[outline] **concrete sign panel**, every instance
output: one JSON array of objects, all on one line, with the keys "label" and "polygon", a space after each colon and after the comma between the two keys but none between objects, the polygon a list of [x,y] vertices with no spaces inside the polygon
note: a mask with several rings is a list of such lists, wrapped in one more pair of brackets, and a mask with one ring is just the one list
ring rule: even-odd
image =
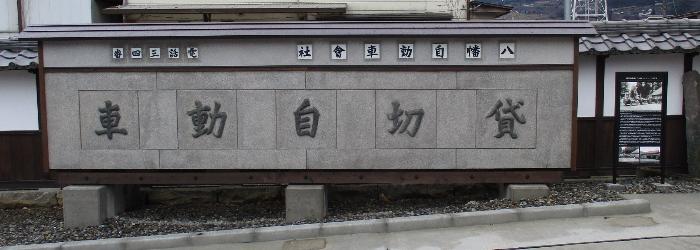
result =
[{"label": "concrete sign panel", "polygon": [[126,40],[44,40],[45,62],[48,70],[45,79],[49,161],[51,169],[167,170],[172,169],[284,170],[291,169],[327,170],[332,169],[402,169],[411,170],[460,169],[527,169],[540,168],[563,169],[571,167],[573,73],[575,40],[556,36],[493,38],[427,37],[330,37],[263,39],[229,39],[181,38],[172,40],[137,38]]}]

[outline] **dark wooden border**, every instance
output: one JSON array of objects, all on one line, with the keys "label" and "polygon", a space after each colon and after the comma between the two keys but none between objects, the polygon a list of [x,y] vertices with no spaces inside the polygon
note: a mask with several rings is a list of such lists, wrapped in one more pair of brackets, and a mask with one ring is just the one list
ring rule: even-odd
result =
[{"label": "dark wooden border", "polygon": [[595,117],[599,118],[604,116],[604,91],[605,75],[606,63],[607,55],[596,55],[596,79],[596,86],[595,113]]},{"label": "dark wooden border", "polygon": [[16,5],[17,9],[18,21],[18,31],[21,32],[24,30],[24,22],[23,3],[22,5],[23,0],[17,0],[17,4]]},{"label": "dark wooden border", "polygon": [[574,60],[572,73],[573,77],[572,82],[572,104],[571,125],[571,129],[570,164],[570,170],[575,172],[577,167],[578,149],[578,124],[577,120],[578,92],[578,86],[579,64],[578,42],[579,38],[574,36],[573,43],[573,54],[574,52],[573,58]]},{"label": "dark wooden border", "polygon": [[0,135],[39,135],[40,133],[40,131],[36,130],[19,130],[17,131],[0,131]]},{"label": "dark wooden border", "polygon": [[50,180],[31,180],[27,181],[0,181],[0,190],[15,190],[28,189],[49,188],[56,188],[60,187],[56,181]]},{"label": "dark wooden border", "polygon": [[684,64],[683,73],[688,72],[693,70],[693,63],[694,57],[699,55],[700,53],[696,52],[692,53],[685,53],[684,56]]},{"label": "dark wooden border", "polygon": [[214,185],[235,184],[391,184],[459,184],[482,183],[555,183],[561,181],[563,169],[558,170],[544,169],[512,169],[495,171],[483,170],[479,171],[471,170],[416,171],[400,170],[310,170],[231,171],[194,170],[184,171],[145,171],[141,170],[117,171],[67,171],[55,170],[58,181],[61,185],[90,184],[127,184],[150,185],[195,185],[210,184]]},{"label": "dark wooden border", "polygon": [[250,66],[226,67],[218,66],[214,67],[202,66],[142,67],[99,67],[94,68],[82,67],[75,68],[53,67],[46,67],[45,71],[49,73],[58,72],[62,73],[85,72],[226,72],[249,71],[396,71],[400,72],[411,71],[425,72],[444,71],[544,71],[567,70],[575,70],[577,64],[543,64],[539,65],[531,64],[525,64],[521,65],[316,65],[312,66],[294,65],[270,66]]},{"label": "dark wooden border", "polygon": [[40,121],[39,128],[41,134],[42,148],[42,157],[41,162],[44,173],[48,176],[50,172],[49,163],[48,136],[47,121],[46,90],[45,86],[46,78],[46,71],[44,67],[44,45],[42,41],[38,41],[38,47],[39,53],[38,58],[39,62],[37,68],[38,79],[39,107],[39,117]]},{"label": "dark wooden border", "polygon": [[[271,6],[264,3],[258,4],[253,3],[252,6],[227,6],[223,8],[201,8],[184,6],[181,8],[176,7],[172,8],[163,7],[159,8],[156,6],[145,6],[139,9],[131,8],[119,8],[123,6],[114,6],[102,9],[100,14],[111,15],[125,15],[164,14],[168,15],[191,14],[202,14],[206,15],[217,14],[247,14],[251,13],[260,14],[280,13],[291,14],[299,14],[314,13],[324,15],[336,15],[345,14],[347,10],[347,5],[344,7],[318,6],[314,8],[298,6],[293,8],[287,5],[280,4],[276,6]],[[266,5],[270,7],[261,7]]]}]

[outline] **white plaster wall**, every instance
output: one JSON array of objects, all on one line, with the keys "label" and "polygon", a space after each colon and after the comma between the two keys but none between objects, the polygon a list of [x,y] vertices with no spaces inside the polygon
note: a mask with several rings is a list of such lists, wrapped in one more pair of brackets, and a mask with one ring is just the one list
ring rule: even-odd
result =
[{"label": "white plaster wall", "polygon": [[579,59],[578,92],[578,96],[577,117],[595,117],[596,86],[596,56],[580,56]]},{"label": "white plaster wall", "polygon": [[38,130],[38,110],[37,99],[36,78],[35,74],[30,73],[26,71],[15,70],[9,71],[0,71],[0,131],[34,130]]},{"label": "white plaster wall", "polygon": [[604,116],[614,116],[615,106],[615,76],[616,72],[668,72],[667,107],[667,115],[682,115],[682,86],[683,64],[684,56],[681,52],[674,54],[638,55],[614,55],[607,58],[606,63],[604,90]]},{"label": "white plaster wall", "polygon": [[373,0],[247,0],[243,1],[239,0],[129,0],[127,4],[134,5],[158,5],[169,4],[173,5],[192,4],[230,4],[253,3],[259,4],[264,3],[345,3],[348,7],[348,14],[352,14],[384,12],[392,12],[396,13],[405,12],[448,12],[450,8],[459,8],[463,1],[453,0],[385,0],[381,1]]},{"label": "white plaster wall", "polygon": [[92,0],[24,0],[23,7],[25,21],[25,25],[58,24],[87,24],[92,22]]},{"label": "white plaster wall", "polygon": [[0,33],[5,33],[18,32],[18,24],[17,0],[0,0]]}]

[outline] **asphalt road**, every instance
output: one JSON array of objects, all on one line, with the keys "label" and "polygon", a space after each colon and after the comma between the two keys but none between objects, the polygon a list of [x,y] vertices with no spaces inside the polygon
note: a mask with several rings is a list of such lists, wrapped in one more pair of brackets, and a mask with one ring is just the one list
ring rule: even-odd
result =
[{"label": "asphalt road", "polygon": [[[632,249],[636,250],[647,249],[700,249],[700,192],[691,194],[660,194],[628,195],[628,198],[637,198],[648,199],[652,205],[652,213],[636,215],[561,219],[454,228],[375,234],[358,234],[299,240],[265,242],[223,245],[213,245],[197,249],[213,250],[226,249],[275,249],[296,250],[325,249],[418,249],[422,250],[445,249]],[[180,250],[190,248],[174,248]]]}]

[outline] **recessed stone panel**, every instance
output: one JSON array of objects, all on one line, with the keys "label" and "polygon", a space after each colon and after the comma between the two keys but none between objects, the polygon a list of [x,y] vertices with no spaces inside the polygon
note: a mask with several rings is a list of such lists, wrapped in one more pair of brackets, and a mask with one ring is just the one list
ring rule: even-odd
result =
[{"label": "recessed stone panel", "polygon": [[436,148],[436,91],[430,90],[384,90],[376,92],[376,148]]},{"label": "recessed stone panel", "polygon": [[538,160],[542,166],[553,168],[570,168],[571,150],[571,119],[572,105],[571,100],[573,92],[572,88],[573,74],[572,70],[553,70],[551,71],[487,71],[483,72],[473,71],[458,72],[458,88],[463,89],[529,89],[537,91],[537,138],[536,149]]},{"label": "recessed stone panel", "polygon": [[238,124],[238,149],[275,149],[276,145],[276,129],[275,90],[240,90],[237,92]]},{"label": "recessed stone panel", "polygon": [[[235,91],[231,90],[178,90],[177,95],[178,139],[179,149],[235,149],[237,145],[237,121],[236,98]],[[201,120],[193,121],[193,117],[201,115]],[[218,112],[216,110],[216,103],[220,104]],[[197,108],[197,102],[202,105]]]},{"label": "recessed stone panel", "polygon": [[536,90],[477,90],[476,133],[476,148],[535,148],[537,137],[537,94]]},{"label": "recessed stone panel", "polygon": [[93,149],[139,149],[139,130],[138,103],[136,91],[80,91],[79,95],[80,101],[80,124],[82,149],[92,150]]},{"label": "recessed stone panel", "polygon": [[176,91],[138,91],[139,107],[140,141],[140,145],[142,149],[175,149],[178,147],[177,134],[177,118],[176,95]]},{"label": "recessed stone panel", "polygon": [[[276,90],[277,130],[277,149],[326,148],[336,148],[336,91],[328,90]],[[314,124],[317,119],[316,126]]]},{"label": "recessed stone panel", "polygon": [[338,149],[375,148],[375,91],[369,90],[342,90],[338,92],[338,118],[337,131]]},{"label": "recessed stone panel", "polygon": [[474,148],[476,144],[476,123],[477,119],[476,106],[476,91],[472,90],[442,90],[437,92],[437,144],[438,148]]}]

